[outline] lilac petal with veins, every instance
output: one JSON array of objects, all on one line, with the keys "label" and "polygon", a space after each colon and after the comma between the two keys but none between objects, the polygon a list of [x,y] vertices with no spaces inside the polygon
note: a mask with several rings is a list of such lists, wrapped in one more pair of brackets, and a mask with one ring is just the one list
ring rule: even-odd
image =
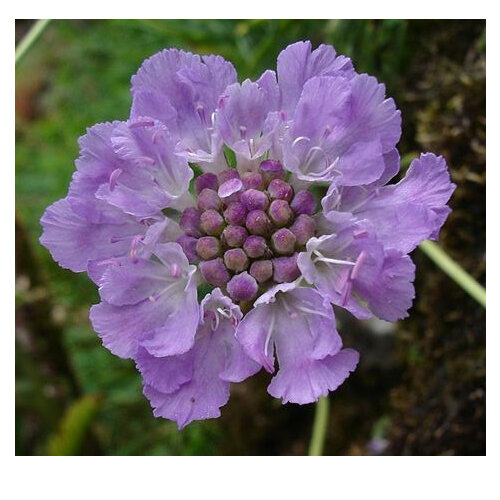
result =
[{"label": "lilac petal with veins", "polygon": [[272,396],[283,399],[283,403],[290,402],[301,404],[310,403],[336,389],[349,375],[355,368],[359,359],[358,353],[349,349],[342,349],[342,341],[335,327],[335,319],[332,307],[324,301],[322,296],[312,288],[278,285],[257,299],[255,306],[244,318],[237,327],[236,337],[248,355],[272,374],[275,370],[275,352],[279,362],[279,368],[267,390]]}]

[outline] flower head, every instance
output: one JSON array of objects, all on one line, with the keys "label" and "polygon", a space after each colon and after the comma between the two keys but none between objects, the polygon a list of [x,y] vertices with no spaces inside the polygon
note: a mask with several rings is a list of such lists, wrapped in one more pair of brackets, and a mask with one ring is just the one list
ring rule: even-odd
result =
[{"label": "flower head", "polygon": [[[284,402],[310,403],[336,389],[358,365],[358,352],[344,348],[335,326],[334,307],[345,308],[358,318],[377,316],[390,322],[406,316],[414,295],[413,283],[415,268],[408,254],[425,238],[436,238],[450,210],[446,205],[454,189],[444,159],[428,153],[413,161],[405,177],[398,184],[387,184],[401,169],[396,145],[401,133],[401,114],[375,78],[354,71],[351,61],[324,44],[313,51],[309,42],[299,42],[286,48],[278,57],[277,72],[268,70],[256,81],[237,82],[233,66],[218,56],[199,56],[173,49],[165,50],[146,60],[132,80],[132,107],[129,121],[94,125],[80,141],[80,155],[67,197],[49,206],[41,220],[44,230],[41,240],[59,264],[76,272],[86,271],[99,288],[101,303],[91,308],[91,322],[106,347],[118,356],[134,359],[144,380],[144,393],[150,400],[156,415],[177,421],[179,428],[194,420],[217,417],[229,397],[229,382],[239,382],[263,368],[274,375],[267,391]],[[212,290],[198,301],[199,290]]]}]

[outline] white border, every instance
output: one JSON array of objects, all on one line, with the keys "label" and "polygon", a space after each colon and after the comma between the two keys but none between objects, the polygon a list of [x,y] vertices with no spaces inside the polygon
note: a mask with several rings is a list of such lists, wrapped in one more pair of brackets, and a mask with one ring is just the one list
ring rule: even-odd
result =
[{"label": "white border", "polygon": [[[491,498],[498,493],[494,460],[498,452],[498,337],[492,313],[488,318],[490,360],[488,374],[490,384],[488,414],[492,423],[488,430],[488,458],[382,457],[369,459],[352,457],[326,457],[310,459],[306,457],[221,457],[217,458],[185,457],[58,458],[38,457],[13,457],[14,394],[13,325],[14,306],[12,297],[14,258],[13,239],[2,245],[3,285],[9,288],[2,300],[4,338],[9,338],[2,360],[0,378],[4,386],[0,426],[2,453],[11,459],[1,467],[4,498],[100,498],[138,499],[157,498],[243,498],[252,497],[277,498],[378,498],[432,499]],[[194,14],[199,17],[270,18],[283,16],[301,18],[350,18],[362,13],[369,17],[417,18],[433,17],[484,18],[491,14],[494,2],[454,2],[418,1],[418,11],[410,12],[403,2],[311,2],[296,4],[253,0],[249,2],[178,2],[158,3],[157,13],[180,19]],[[2,60],[12,72],[13,19],[18,18],[49,17],[70,18],[107,18],[119,13],[122,18],[154,17],[152,6],[139,3],[113,2],[27,2],[15,6],[13,16],[2,16]],[[14,193],[14,128],[4,120],[3,141],[7,142],[2,165],[2,228],[9,228],[8,235],[13,237]],[[494,232],[487,241],[490,257],[498,254],[496,236],[499,162],[497,148],[499,130],[489,128],[490,144],[488,180],[488,213]],[[495,52],[488,66],[490,127],[495,127],[498,108],[498,57]],[[9,117],[14,115],[14,77],[2,77],[2,109]],[[489,47],[496,52],[499,31],[498,20],[490,17],[488,24]],[[496,304],[498,281],[490,279],[489,304]],[[493,257],[490,262],[489,276],[497,275],[498,267]]]}]

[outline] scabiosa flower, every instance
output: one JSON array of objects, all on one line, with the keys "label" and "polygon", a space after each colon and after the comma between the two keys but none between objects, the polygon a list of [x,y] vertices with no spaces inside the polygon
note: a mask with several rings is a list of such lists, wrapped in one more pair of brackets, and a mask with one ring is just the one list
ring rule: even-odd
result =
[{"label": "scabiosa flower", "polygon": [[146,60],[132,80],[132,105],[129,121],[94,125],[80,141],[80,155],[67,197],[50,205],[41,220],[44,231],[41,240],[61,266],[77,272],[86,271],[99,288],[101,302],[90,310],[91,323],[107,348],[118,356],[135,360],[155,415],[176,421],[180,428],[195,420],[217,417],[229,397],[230,383],[241,381],[263,368],[273,375],[267,392],[286,403],[308,404],[336,389],[358,365],[358,352],[344,348],[335,326],[334,307],[344,308],[360,319],[376,316],[391,322],[406,316],[414,296],[414,266],[408,254],[425,238],[436,239],[450,209],[446,205],[454,189],[444,159],[428,153],[413,161],[405,177],[397,184],[387,184],[401,169],[396,146],[401,134],[401,114],[374,77],[356,73],[349,58],[337,55],[331,46],[322,45],[313,51],[309,42],[297,42],[280,53],[276,72],[268,70],[256,81],[238,82],[233,65],[218,56],[199,56],[173,49],[165,50]]}]

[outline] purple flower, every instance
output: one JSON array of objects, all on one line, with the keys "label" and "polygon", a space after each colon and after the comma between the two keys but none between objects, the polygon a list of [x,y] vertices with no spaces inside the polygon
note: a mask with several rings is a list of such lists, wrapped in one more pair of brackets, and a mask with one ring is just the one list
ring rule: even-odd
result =
[{"label": "purple flower", "polygon": [[[117,356],[134,359],[144,381],[144,393],[159,416],[177,421],[180,428],[195,420],[217,417],[229,397],[229,383],[242,381],[263,367],[273,375],[267,392],[285,402],[308,404],[336,389],[358,365],[358,352],[344,347],[336,329],[334,307],[344,308],[360,319],[375,315],[390,322],[405,317],[414,297],[415,268],[408,254],[425,238],[437,238],[450,210],[446,205],[454,189],[444,159],[428,153],[413,161],[405,177],[398,184],[387,184],[400,171],[398,145],[402,120],[393,100],[385,97],[385,87],[370,76],[356,73],[350,60],[324,45],[313,51],[309,42],[298,42],[286,48],[278,57],[277,72],[268,70],[257,80],[238,83],[233,65],[218,56],[199,56],[169,48],[147,59],[132,80],[132,107],[129,121],[95,125],[80,141],[80,155],[67,197],[49,206],[41,220],[44,231],[40,240],[60,265],[76,272],[86,271],[99,287],[101,302],[91,308],[91,322],[106,347]],[[235,154],[236,166],[226,161],[227,148]],[[198,291],[217,286],[199,302]],[[202,173],[194,180],[193,162]]]},{"label": "purple flower", "polygon": [[180,429],[193,420],[212,418],[220,416],[220,407],[226,404],[229,398],[229,390],[230,382],[239,382],[261,369],[259,364],[251,360],[244,352],[242,347],[234,336],[234,328],[242,316],[240,309],[217,288],[205,297],[200,305],[201,319],[197,329],[193,348],[187,353],[174,356],[156,357],[145,349],[141,349],[136,357],[137,366],[143,377],[144,383],[144,394],[150,399],[155,415],[177,421]]}]

